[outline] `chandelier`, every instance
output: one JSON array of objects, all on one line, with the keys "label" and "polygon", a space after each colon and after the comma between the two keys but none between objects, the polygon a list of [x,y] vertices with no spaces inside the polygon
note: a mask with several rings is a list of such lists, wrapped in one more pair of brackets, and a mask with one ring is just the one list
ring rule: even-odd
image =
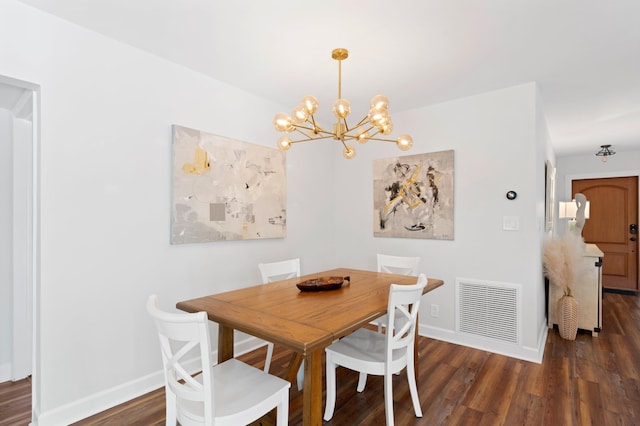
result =
[{"label": "chandelier", "polygon": [[601,149],[594,155],[602,157],[602,162],[607,162],[609,156],[613,156],[616,152],[611,149],[611,144],[606,144],[608,145],[600,145]]},{"label": "chandelier", "polygon": [[333,127],[333,131],[326,130],[317,123],[314,116],[319,106],[318,100],[314,96],[308,95],[303,97],[301,103],[293,109],[291,116],[283,112],[276,114],[272,123],[277,131],[286,133],[297,132],[301,134],[301,139],[293,140],[288,135],[282,135],[276,143],[281,150],[286,151],[295,143],[332,138],[343,145],[343,156],[348,159],[353,158],[356,153],[355,148],[346,142],[353,141],[363,144],[370,140],[389,142],[395,143],[399,149],[405,151],[410,149],[413,144],[412,138],[407,134],[400,135],[397,139],[391,139],[380,137],[382,135],[388,135],[392,132],[393,126],[388,110],[389,100],[383,95],[377,95],[372,98],[369,111],[355,126],[350,127],[346,121],[351,111],[350,101],[342,98],[341,89],[341,62],[348,58],[348,49],[339,48],[332,50],[332,58],[338,61],[338,98],[334,103],[332,111],[337,120]]}]

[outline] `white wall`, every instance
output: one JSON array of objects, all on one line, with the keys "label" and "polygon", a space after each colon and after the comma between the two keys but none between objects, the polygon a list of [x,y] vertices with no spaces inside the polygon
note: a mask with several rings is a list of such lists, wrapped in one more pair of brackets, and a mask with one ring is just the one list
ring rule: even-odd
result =
[{"label": "white wall", "polygon": [[[283,239],[173,246],[169,245],[171,124],[178,124],[262,145],[274,146],[277,135],[270,123],[274,113],[289,107],[275,104],[37,11],[12,0],[0,2],[0,39],[16,41],[0,44],[0,74],[36,83],[41,87],[41,264],[39,285],[39,347],[36,354],[40,380],[35,407],[40,425],[67,423],[161,385],[160,360],[155,334],[143,308],[148,294],[157,293],[165,309],[177,301],[260,282],[256,263],[300,255],[303,273],[341,265],[374,269],[375,253],[420,254],[425,273],[445,279],[445,286],[430,295],[425,304],[439,303],[440,318],[423,316],[428,332],[465,343],[463,337],[455,335],[454,286],[456,276],[521,285],[524,303],[521,346],[512,349],[517,356],[535,356],[540,347],[540,241],[541,163],[537,92],[533,83],[394,115],[395,129],[408,129],[416,142],[412,153],[455,149],[455,241],[372,238],[372,159],[399,155],[393,145],[368,143],[353,161],[343,160],[339,148],[331,144],[301,144],[287,153],[288,237]],[[520,231],[502,231],[503,216],[518,216]],[[509,190],[518,191],[517,201],[507,201],[504,194]],[[250,123],[239,116],[254,117]]]},{"label": "white wall", "polygon": [[13,118],[10,111],[0,109],[0,382],[7,381],[11,377],[13,313],[12,303],[13,297],[13,280],[12,276],[13,264],[13,239],[12,234],[13,214],[12,203],[13,193],[13,169],[12,165],[13,153]]},{"label": "white wall", "polygon": [[332,231],[332,179],[325,166],[334,153],[320,144],[288,153],[288,237],[281,239],[170,246],[169,241],[171,162],[171,124],[179,124],[258,144],[275,147],[276,134],[271,125],[272,115],[284,108],[179,66],[105,38],[15,2],[0,2],[0,39],[14,41],[0,44],[0,74],[38,84],[41,88],[41,259],[39,289],[40,333],[37,360],[40,382],[37,410],[40,424],[60,424],[69,422],[143,390],[161,386],[161,366],[156,335],[143,307],[149,294],[157,292],[164,308],[171,308],[177,301],[261,282],[256,263],[300,255],[303,273],[334,266]]},{"label": "white wall", "polygon": [[[411,132],[415,147],[408,153],[399,152],[393,144],[371,142],[358,149],[357,157],[351,161],[337,162],[335,167],[336,249],[339,258],[350,258],[354,267],[375,268],[375,254],[379,252],[391,254],[421,256],[421,270],[428,275],[444,279],[446,285],[425,297],[421,314],[421,324],[426,325],[427,334],[456,342],[508,352],[512,355],[535,359],[540,357],[542,327],[540,299],[544,300],[543,281],[540,260],[540,244],[544,228],[544,208],[537,207],[544,202],[544,160],[538,149],[537,89],[532,83],[402,113],[393,114],[396,132]],[[438,151],[455,150],[455,237],[453,241],[383,238],[373,238],[372,159]],[[523,307],[522,339],[520,347],[499,348],[495,343],[473,341],[467,336],[455,334],[455,280],[459,277],[493,282],[517,284],[522,287]],[[502,230],[504,216],[518,216],[520,231]],[[432,302],[441,306],[439,318],[430,317],[428,308]],[[504,195],[513,189],[519,194],[515,201],[508,201]]]}]

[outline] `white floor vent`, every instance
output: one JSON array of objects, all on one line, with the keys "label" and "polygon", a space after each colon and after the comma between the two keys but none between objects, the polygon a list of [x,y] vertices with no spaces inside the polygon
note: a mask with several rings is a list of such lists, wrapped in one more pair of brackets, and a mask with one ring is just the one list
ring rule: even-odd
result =
[{"label": "white floor vent", "polygon": [[510,343],[519,344],[520,317],[519,306],[519,289],[517,285],[498,283],[490,283],[464,279],[456,279],[456,304],[458,315],[458,331]]}]

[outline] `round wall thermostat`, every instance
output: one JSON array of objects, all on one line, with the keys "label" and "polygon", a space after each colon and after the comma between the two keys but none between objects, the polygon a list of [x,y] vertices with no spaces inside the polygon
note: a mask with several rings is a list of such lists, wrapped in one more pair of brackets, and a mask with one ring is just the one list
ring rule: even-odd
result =
[{"label": "round wall thermostat", "polygon": [[508,200],[512,200],[516,199],[517,195],[518,194],[514,191],[509,191],[506,193],[506,197]]}]

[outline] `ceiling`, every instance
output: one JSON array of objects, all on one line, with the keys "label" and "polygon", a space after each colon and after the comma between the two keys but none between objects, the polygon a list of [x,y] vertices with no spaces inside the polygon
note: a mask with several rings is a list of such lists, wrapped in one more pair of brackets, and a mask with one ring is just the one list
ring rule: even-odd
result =
[{"label": "ceiling", "polygon": [[[618,152],[640,148],[640,4],[637,0],[499,0],[471,1],[370,0],[366,2],[328,0],[312,2],[285,0],[216,0],[21,0],[28,4],[90,29],[293,109],[303,95],[314,94],[327,112],[337,96],[338,63],[330,58],[333,47],[349,48],[350,56],[342,65],[342,96],[350,100],[356,117],[366,114],[370,98],[379,92],[388,96],[392,113],[534,81],[539,84],[551,138],[558,155],[596,152],[601,144],[611,144]],[[273,117],[263,117],[269,124]]]}]

